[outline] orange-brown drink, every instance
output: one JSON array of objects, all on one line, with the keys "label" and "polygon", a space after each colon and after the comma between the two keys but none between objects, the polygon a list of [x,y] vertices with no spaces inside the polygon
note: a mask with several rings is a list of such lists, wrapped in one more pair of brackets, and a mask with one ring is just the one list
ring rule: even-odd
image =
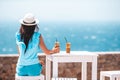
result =
[{"label": "orange-brown drink", "polygon": [[71,45],[68,41],[66,44],[66,53],[70,53],[70,49]]},{"label": "orange-brown drink", "polygon": [[[60,47],[60,46],[59,42],[55,42],[55,46],[53,47]],[[58,53],[59,53],[59,52],[58,51]]]}]

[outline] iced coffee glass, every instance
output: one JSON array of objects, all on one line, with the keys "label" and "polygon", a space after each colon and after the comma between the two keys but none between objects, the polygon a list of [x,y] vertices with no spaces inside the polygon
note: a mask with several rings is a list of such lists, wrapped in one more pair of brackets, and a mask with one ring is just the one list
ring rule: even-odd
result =
[{"label": "iced coffee glass", "polygon": [[59,45],[60,47],[59,42],[55,42],[55,47],[59,47]]},{"label": "iced coffee glass", "polygon": [[[60,46],[59,42],[55,42],[55,46],[53,47],[60,47]],[[58,54],[60,52],[59,50]]]},{"label": "iced coffee glass", "polygon": [[70,53],[70,46],[71,46],[70,42],[67,42],[66,45],[66,53]]}]

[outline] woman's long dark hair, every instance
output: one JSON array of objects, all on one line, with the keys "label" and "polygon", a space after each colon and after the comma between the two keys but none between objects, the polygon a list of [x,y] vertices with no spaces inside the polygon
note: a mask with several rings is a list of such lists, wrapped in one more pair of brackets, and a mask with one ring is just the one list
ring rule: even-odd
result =
[{"label": "woman's long dark hair", "polygon": [[28,45],[29,43],[32,39],[32,37],[34,33],[35,29],[39,30],[38,26],[36,25],[29,26],[25,25],[22,24],[20,28],[20,32],[19,30],[21,37],[21,41],[25,41],[24,42],[26,46],[24,53],[27,51]]}]

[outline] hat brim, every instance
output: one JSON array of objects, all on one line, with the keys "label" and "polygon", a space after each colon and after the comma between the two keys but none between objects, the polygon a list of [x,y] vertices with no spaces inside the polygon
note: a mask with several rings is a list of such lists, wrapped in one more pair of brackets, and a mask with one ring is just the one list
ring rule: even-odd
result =
[{"label": "hat brim", "polygon": [[40,22],[39,21],[38,19],[35,19],[35,23],[29,23],[31,24],[27,23],[24,23],[22,18],[21,20],[20,18],[19,22],[24,25],[31,26],[36,25]]}]

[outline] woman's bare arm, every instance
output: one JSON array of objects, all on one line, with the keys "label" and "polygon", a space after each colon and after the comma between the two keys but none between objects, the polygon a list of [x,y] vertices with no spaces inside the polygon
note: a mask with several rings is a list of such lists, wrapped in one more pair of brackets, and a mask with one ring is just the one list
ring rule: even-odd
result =
[{"label": "woman's bare arm", "polygon": [[46,46],[42,37],[42,35],[40,35],[40,44],[39,44],[43,52],[47,54],[52,54],[57,53],[61,50],[60,49],[59,47],[53,47],[53,49],[52,50],[48,50]]},{"label": "woman's bare arm", "polygon": [[42,35],[40,35],[40,47],[44,53],[49,54],[54,53],[54,51],[52,50],[48,50],[46,46],[42,37]]}]

